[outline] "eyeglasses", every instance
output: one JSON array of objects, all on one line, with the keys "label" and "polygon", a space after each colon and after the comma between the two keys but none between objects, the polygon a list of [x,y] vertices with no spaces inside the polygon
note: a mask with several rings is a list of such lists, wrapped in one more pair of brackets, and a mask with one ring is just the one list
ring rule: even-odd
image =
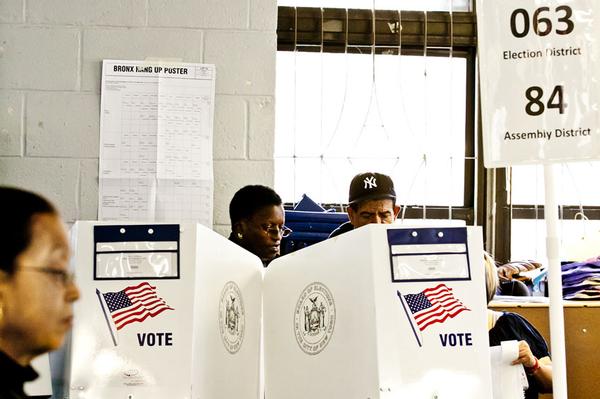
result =
[{"label": "eyeglasses", "polygon": [[63,270],[56,269],[48,267],[41,267],[23,266],[16,269],[19,270],[33,271],[47,274],[53,277],[55,280],[60,282],[65,287],[70,284],[74,282],[74,273]]},{"label": "eyeglasses", "polygon": [[279,227],[278,225],[270,224],[264,224],[260,226],[263,231],[267,234],[271,235],[271,236],[275,235],[280,236],[283,238],[288,237],[293,231],[289,228],[285,226],[283,226]]}]

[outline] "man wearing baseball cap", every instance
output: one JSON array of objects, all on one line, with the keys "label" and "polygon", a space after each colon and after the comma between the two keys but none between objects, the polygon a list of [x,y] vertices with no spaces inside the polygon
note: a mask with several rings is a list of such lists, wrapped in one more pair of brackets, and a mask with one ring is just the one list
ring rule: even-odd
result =
[{"label": "man wearing baseball cap", "polygon": [[396,204],[396,195],[393,182],[389,176],[375,172],[367,172],[356,175],[350,182],[348,215],[350,220],[340,226],[330,234],[329,238],[334,237],[365,225],[373,223],[380,224],[390,224],[394,222],[400,209]]}]

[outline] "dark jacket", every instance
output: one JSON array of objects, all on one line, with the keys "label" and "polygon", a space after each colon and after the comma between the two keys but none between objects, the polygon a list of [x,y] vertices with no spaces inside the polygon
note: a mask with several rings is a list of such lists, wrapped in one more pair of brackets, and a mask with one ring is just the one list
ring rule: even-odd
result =
[{"label": "dark jacket", "polygon": [[24,383],[35,380],[39,375],[29,366],[24,367],[20,365],[2,351],[0,351],[0,399],[24,399],[28,398],[23,389]]},{"label": "dark jacket", "polygon": [[353,225],[349,221],[342,224],[333,231],[331,233],[328,238],[336,237],[337,236],[345,233],[354,229]]}]

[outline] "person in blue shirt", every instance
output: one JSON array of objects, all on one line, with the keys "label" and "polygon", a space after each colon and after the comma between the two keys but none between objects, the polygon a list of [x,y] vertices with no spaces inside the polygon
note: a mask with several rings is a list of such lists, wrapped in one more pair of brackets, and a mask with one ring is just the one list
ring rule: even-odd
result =
[{"label": "person in blue shirt", "polygon": [[32,359],[39,355],[59,348],[72,325],[73,312],[72,305],[79,297],[79,291],[74,283],[69,268],[70,250],[65,228],[55,208],[45,199],[33,193],[14,188],[0,187],[0,211],[2,215],[2,228],[0,234],[0,399],[18,399],[27,397],[23,390],[24,383],[37,378],[37,374],[30,365]]},{"label": "person in blue shirt", "polygon": [[[547,344],[544,339],[534,326],[521,316],[515,313],[507,312],[497,312],[488,308],[488,326],[490,346],[498,346],[503,341],[517,340],[519,344],[518,358],[514,360],[512,364],[523,364],[527,375],[529,387],[525,392],[525,399],[537,399],[540,393],[552,393],[552,363]],[[486,281],[486,289],[488,305],[494,296],[498,287],[498,272],[493,259],[485,252],[484,258]]]},{"label": "person in blue shirt", "polygon": [[330,234],[329,239],[368,224],[390,224],[394,222],[399,212],[400,208],[396,203],[396,195],[393,182],[391,178],[385,174],[374,172],[364,172],[356,175],[351,181],[349,191],[349,205],[347,210],[349,221],[340,226]]}]

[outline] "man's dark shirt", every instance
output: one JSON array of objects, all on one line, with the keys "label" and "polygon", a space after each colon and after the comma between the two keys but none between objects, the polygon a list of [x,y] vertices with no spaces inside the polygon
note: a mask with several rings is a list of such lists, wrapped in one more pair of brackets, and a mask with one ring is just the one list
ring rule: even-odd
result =
[{"label": "man's dark shirt", "polygon": [[330,234],[328,238],[336,237],[337,236],[353,230],[354,228],[350,221],[349,221],[344,223],[337,228]]}]

